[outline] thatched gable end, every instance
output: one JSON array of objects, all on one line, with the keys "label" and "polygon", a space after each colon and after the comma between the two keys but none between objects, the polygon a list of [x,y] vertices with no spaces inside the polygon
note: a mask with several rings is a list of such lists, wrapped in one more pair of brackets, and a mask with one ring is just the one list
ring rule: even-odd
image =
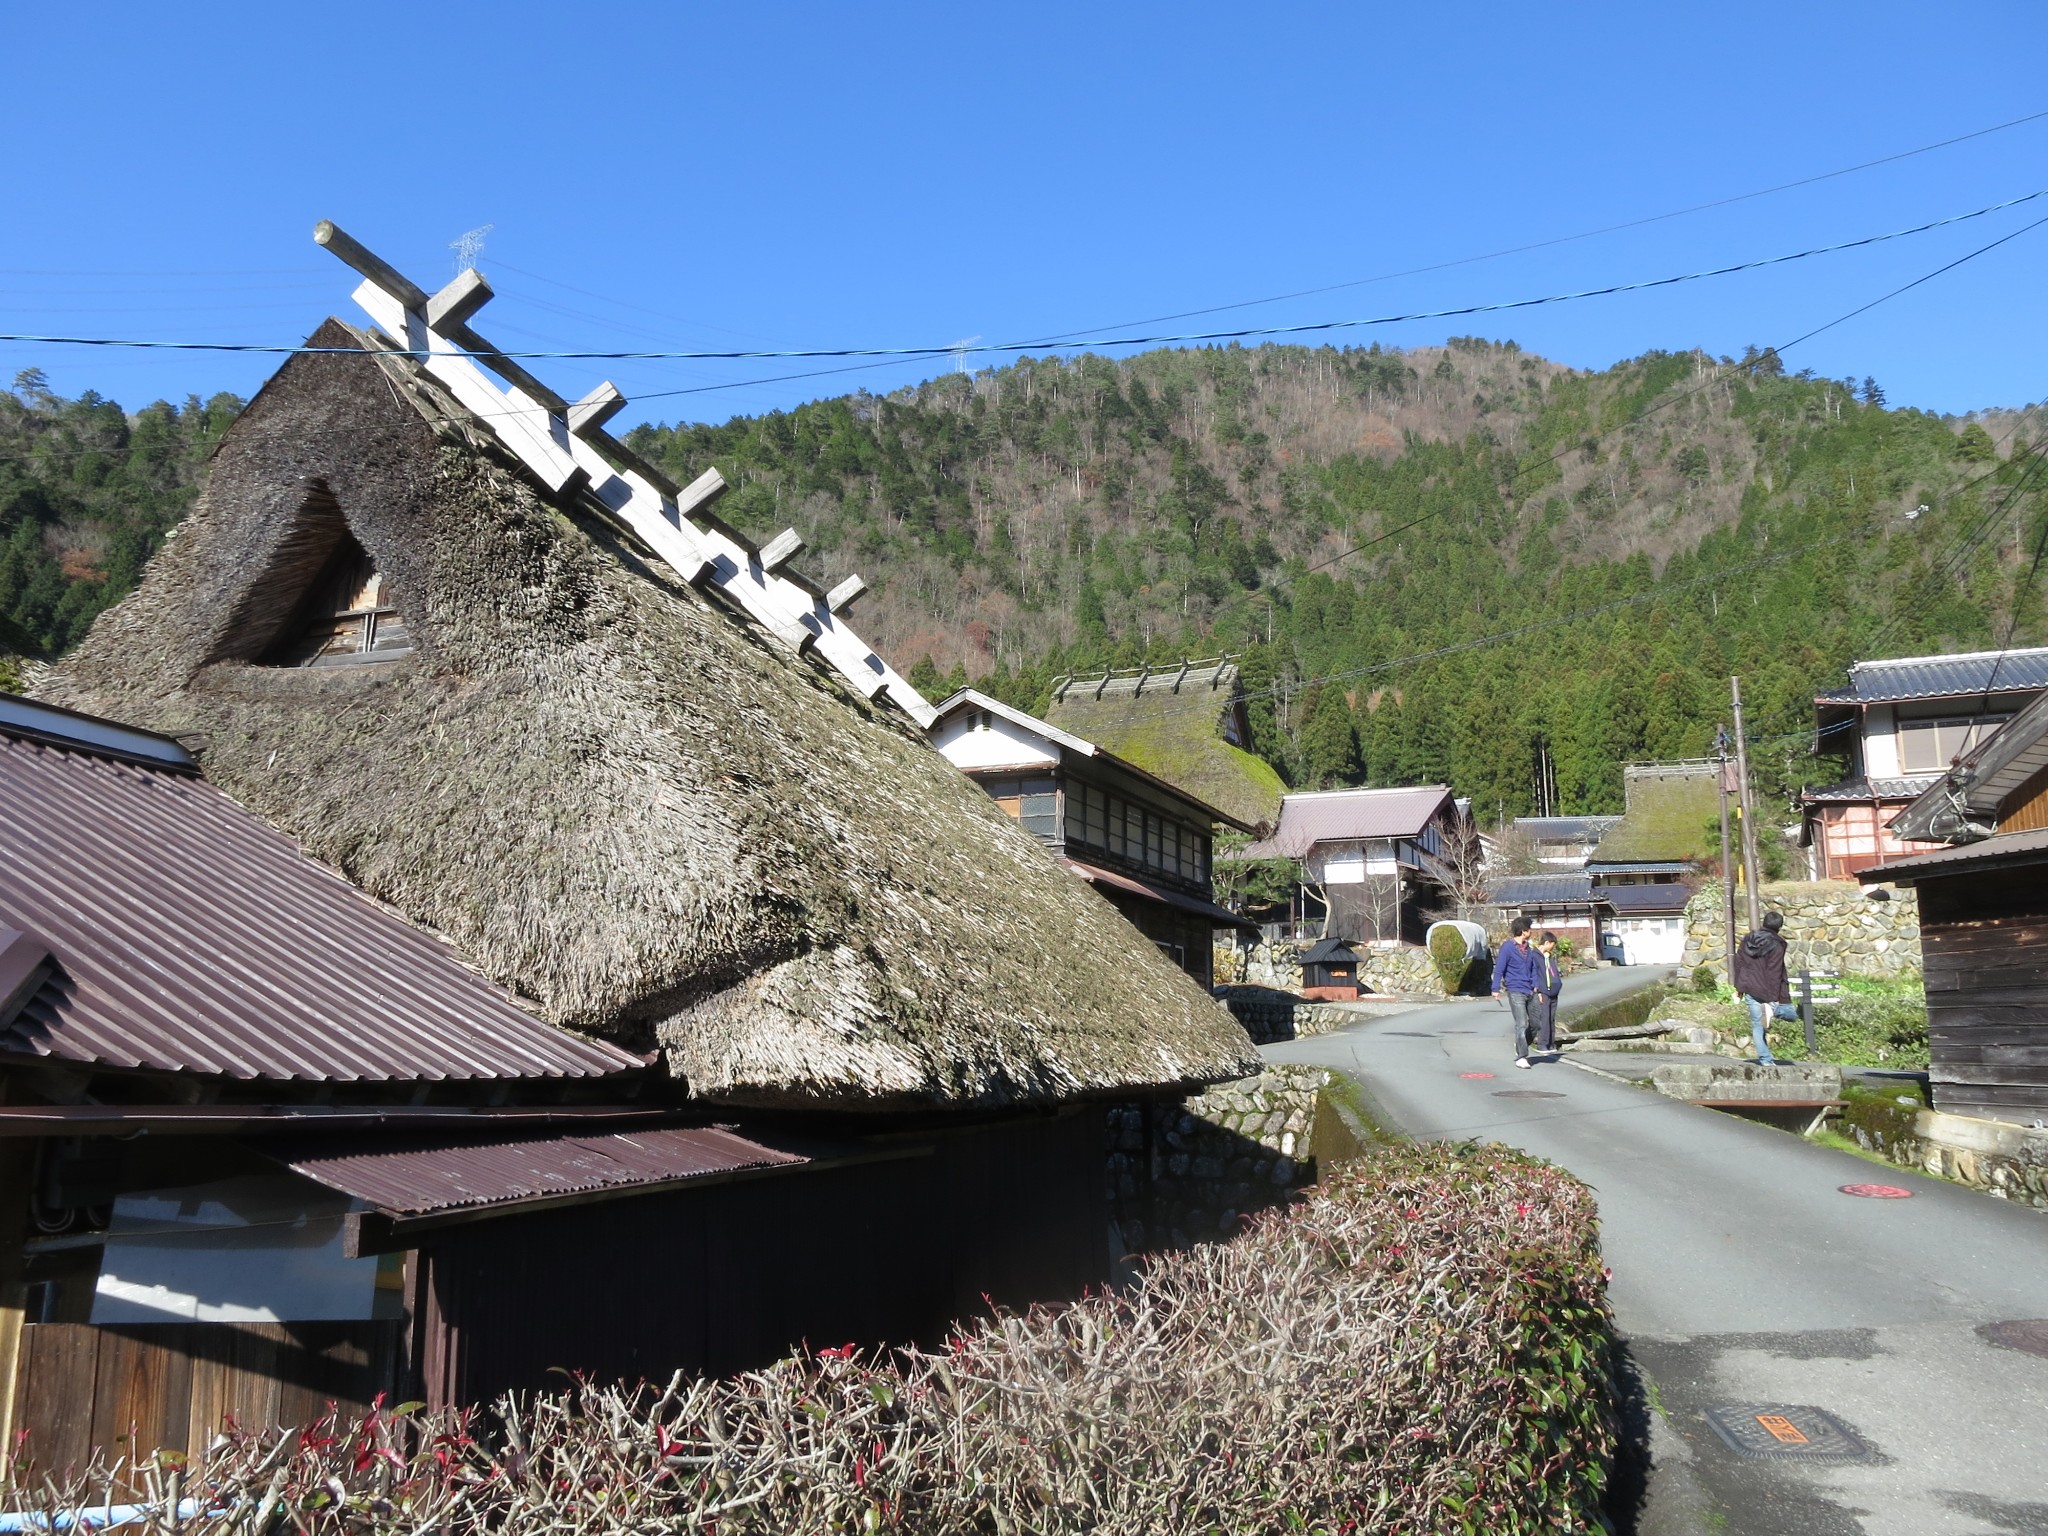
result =
[{"label": "thatched gable end", "polygon": [[[405,360],[351,351],[297,356],[267,385],[219,447],[206,493],[129,598],[106,614],[42,690],[46,697],[201,742],[209,777],[379,898],[445,935],[484,972],[533,999],[552,1021],[667,1050],[672,1067],[704,1098],[747,1104],[1004,1104],[1206,1081],[1256,1070],[1246,1039],[1228,1016],[894,716],[828,671],[809,666],[651,559],[579,492],[553,496]],[[358,543],[403,610],[410,650],[360,666],[270,665],[343,537]],[[357,331],[329,321],[313,346],[368,346]]]}]

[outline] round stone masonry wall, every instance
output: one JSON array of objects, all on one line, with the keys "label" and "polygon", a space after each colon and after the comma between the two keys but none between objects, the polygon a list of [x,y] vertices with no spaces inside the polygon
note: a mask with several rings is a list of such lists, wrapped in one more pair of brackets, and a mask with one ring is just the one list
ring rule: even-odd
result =
[{"label": "round stone masonry wall", "polygon": [[[1768,882],[1759,890],[1765,909],[1783,912],[1788,971],[1812,970],[1879,978],[1919,976],[1922,966],[1917,896],[1913,889],[1835,881]],[[1721,882],[1705,883],[1686,908],[1686,935],[1682,966],[1688,972],[1704,964],[1720,979],[1727,979],[1724,913]],[[1737,936],[1746,931],[1744,900],[1737,892]]]}]

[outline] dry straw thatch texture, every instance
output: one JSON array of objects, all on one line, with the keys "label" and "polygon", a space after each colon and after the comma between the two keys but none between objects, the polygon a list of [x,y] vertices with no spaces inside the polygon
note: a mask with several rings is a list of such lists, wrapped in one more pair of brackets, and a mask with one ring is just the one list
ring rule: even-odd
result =
[{"label": "dry straw thatch texture", "polygon": [[[604,520],[593,502],[549,499],[477,423],[400,358],[348,353],[294,357],[258,396],[218,450],[207,492],[128,599],[107,614],[40,692],[55,701],[171,733],[196,733],[210,778],[373,894],[452,940],[481,970],[532,1000],[550,1021],[665,1051],[698,1097],[747,1105],[1005,1105],[1217,1080],[1256,1069],[1247,1040],[1229,1016],[932,750],[920,734],[680,581]],[[375,665],[307,669],[263,664],[293,624],[301,598],[345,530],[373,557],[413,638],[414,654]],[[330,320],[314,345],[368,346],[360,332]]]}]

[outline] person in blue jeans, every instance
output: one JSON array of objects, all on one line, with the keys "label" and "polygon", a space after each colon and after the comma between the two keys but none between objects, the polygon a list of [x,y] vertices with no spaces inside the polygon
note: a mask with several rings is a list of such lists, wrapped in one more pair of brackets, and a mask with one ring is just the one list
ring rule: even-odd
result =
[{"label": "person in blue jeans", "polygon": [[1541,955],[1529,939],[1530,924],[1527,918],[1518,916],[1511,922],[1509,939],[1496,953],[1491,990],[1494,1000],[1506,1002],[1514,1021],[1516,1068],[1530,1069],[1530,1038],[1532,1029],[1540,1020],[1540,1002],[1536,1001],[1543,982],[1543,963]]},{"label": "person in blue jeans", "polygon": [[1545,930],[1534,941],[1542,966],[1542,977],[1536,996],[1540,1004],[1540,1022],[1535,1043],[1537,1049],[1550,1059],[1557,1060],[1556,1037],[1558,1003],[1561,992],[1561,964],[1557,953],[1559,942],[1556,933]]},{"label": "person in blue jeans", "polygon": [[1761,1065],[1776,1065],[1767,1040],[1768,1019],[1792,1020],[1800,1016],[1791,1003],[1786,961],[1787,946],[1781,935],[1783,916],[1774,910],[1764,915],[1762,928],[1744,937],[1730,965],[1730,983],[1748,1008],[1757,1058]]}]

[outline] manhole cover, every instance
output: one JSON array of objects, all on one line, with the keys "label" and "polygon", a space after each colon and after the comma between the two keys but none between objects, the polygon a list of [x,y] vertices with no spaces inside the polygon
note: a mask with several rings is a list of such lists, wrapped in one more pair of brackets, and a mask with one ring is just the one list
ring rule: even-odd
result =
[{"label": "manhole cover", "polygon": [[1998,1347],[2020,1351],[2048,1358],[2048,1320],[2012,1320],[1982,1325],[1975,1331],[1988,1342]]},{"label": "manhole cover", "polygon": [[1492,1096],[1510,1099],[1561,1099],[1567,1096],[1560,1092],[1528,1089],[1496,1090]]},{"label": "manhole cover", "polygon": [[1892,1185],[1859,1183],[1840,1186],[1840,1192],[1853,1196],[1878,1199],[1903,1199],[1912,1198],[1914,1192],[1908,1189]]},{"label": "manhole cover", "polygon": [[1497,1075],[1490,1072],[1464,1072],[1459,1074],[1461,1079],[1492,1079]]},{"label": "manhole cover", "polygon": [[1870,1460],[1873,1449],[1838,1419],[1820,1408],[1802,1405],[1733,1405],[1709,1408],[1706,1417],[1718,1435],[1736,1455],[1753,1459],[1786,1459],[1830,1463]]}]

